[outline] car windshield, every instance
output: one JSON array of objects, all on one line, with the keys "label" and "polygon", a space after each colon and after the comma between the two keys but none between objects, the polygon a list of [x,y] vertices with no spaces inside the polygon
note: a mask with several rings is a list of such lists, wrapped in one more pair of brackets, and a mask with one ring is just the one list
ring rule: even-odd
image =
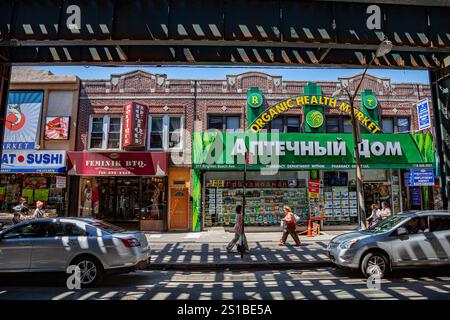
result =
[{"label": "car windshield", "polygon": [[408,216],[404,216],[399,215],[395,216],[394,216],[382,221],[374,226],[367,229],[366,230],[367,232],[376,233],[382,233],[390,230],[398,224],[408,219]]},{"label": "car windshield", "polygon": [[89,224],[96,227],[111,234],[116,233],[124,232],[125,230],[119,227],[109,223],[102,221],[95,221]]}]

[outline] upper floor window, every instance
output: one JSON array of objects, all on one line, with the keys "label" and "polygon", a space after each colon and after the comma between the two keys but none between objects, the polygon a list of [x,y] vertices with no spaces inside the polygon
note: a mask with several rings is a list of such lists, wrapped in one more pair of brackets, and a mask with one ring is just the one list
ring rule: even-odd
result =
[{"label": "upper floor window", "polygon": [[215,115],[209,115],[208,118],[208,128],[206,129],[215,129],[226,132],[227,131],[236,131],[241,129],[241,117],[235,115],[231,116]]},{"label": "upper floor window", "polygon": [[149,123],[148,148],[155,150],[182,149],[183,116],[178,115],[173,115],[155,116],[151,115],[153,116],[149,116]]},{"label": "upper floor window", "polygon": [[326,120],[326,127],[325,129],[327,133],[352,133],[352,129],[351,118],[347,117],[327,117]]},{"label": "upper floor window", "polygon": [[300,118],[297,116],[280,116],[272,120],[268,126],[269,131],[273,132],[286,133],[296,133],[300,132],[301,128]]},{"label": "upper floor window", "polygon": [[408,117],[385,117],[387,118],[382,118],[382,132],[385,133],[406,133],[410,132],[410,118]]},{"label": "upper floor window", "polygon": [[103,116],[91,116],[90,120],[89,139],[89,149],[121,149],[121,136],[122,120],[121,116],[117,115],[105,115]]}]

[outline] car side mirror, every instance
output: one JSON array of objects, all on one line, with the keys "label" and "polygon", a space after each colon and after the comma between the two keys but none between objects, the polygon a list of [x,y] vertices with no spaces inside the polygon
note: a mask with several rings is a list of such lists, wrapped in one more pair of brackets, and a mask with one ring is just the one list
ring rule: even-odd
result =
[{"label": "car side mirror", "polygon": [[400,236],[408,234],[408,233],[407,229],[403,227],[399,227],[397,230],[397,236]]}]

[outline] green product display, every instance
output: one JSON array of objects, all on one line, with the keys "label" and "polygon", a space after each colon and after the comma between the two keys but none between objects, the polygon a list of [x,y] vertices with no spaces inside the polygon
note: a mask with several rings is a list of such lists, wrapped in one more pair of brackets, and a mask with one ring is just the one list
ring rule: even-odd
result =
[{"label": "green product display", "polygon": [[194,170],[193,175],[193,203],[192,224],[192,231],[196,232],[201,230],[200,211],[201,195],[201,191],[200,172]]}]

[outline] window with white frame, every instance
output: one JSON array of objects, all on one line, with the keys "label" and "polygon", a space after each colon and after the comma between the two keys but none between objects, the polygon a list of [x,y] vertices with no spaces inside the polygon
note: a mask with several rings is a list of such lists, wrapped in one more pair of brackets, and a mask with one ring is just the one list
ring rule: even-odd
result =
[{"label": "window with white frame", "polygon": [[149,122],[148,129],[149,127],[148,140],[148,149],[155,150],[182,149],[183,116],[177,115],[166,115],[162,116],[154,115],[150,115],[149,118]]},{"label": "window with white frame", "polygon": [[105,115],[101,116],[90,116],[89,143],[89,149],[121,149],[121,139],[122,119],[120,115]]}]

